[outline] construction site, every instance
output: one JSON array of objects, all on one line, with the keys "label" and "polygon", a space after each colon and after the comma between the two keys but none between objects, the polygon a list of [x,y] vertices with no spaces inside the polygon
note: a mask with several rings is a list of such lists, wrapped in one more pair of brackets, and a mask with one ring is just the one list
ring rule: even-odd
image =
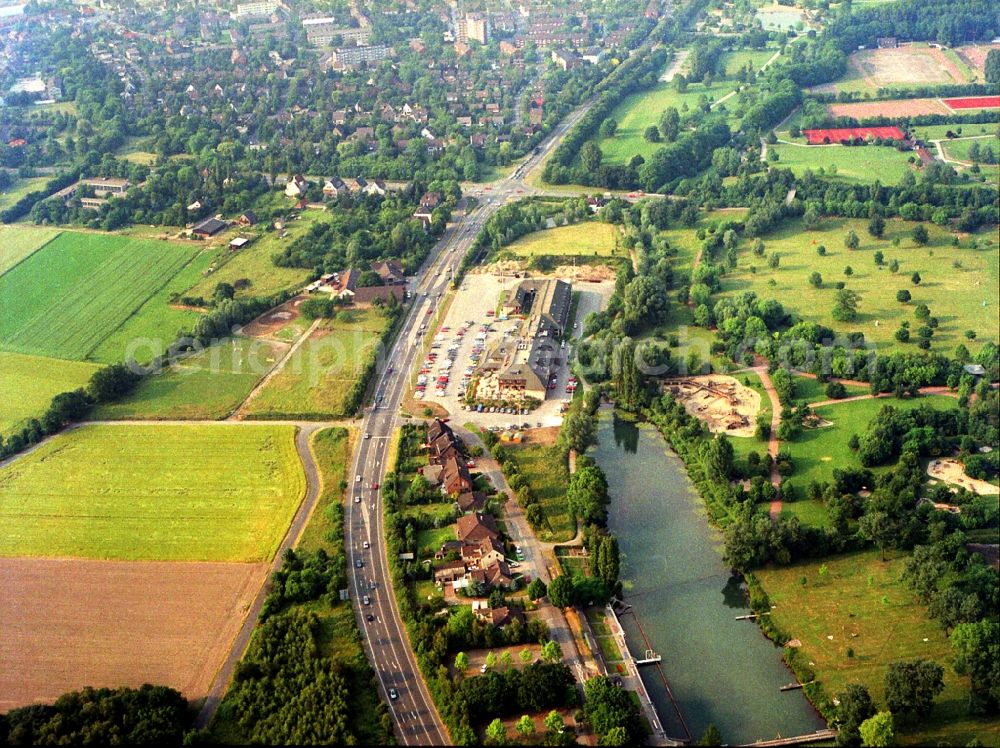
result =
[{"label": "construction site", "polygon": [[712,433],[724,433],[731,436],[748,437],[754,435],[757,415],[760,409],[760,394],[744,385],[732,376],[712,375],[673,378],[662,381],[662,389],[684,405],[686,411],[706,423]]}]

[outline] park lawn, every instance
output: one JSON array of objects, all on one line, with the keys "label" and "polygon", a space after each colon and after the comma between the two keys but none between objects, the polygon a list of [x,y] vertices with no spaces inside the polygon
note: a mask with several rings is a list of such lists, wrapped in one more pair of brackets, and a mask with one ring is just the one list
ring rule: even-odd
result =
[{"label": "park lawn", "polygon": [[739,83],[736,79],[714,82],[707,90],[701,82],[689,84],[686,93],[677,92],[673,83],[661,82],[651,89],[627,96],[609,116],[618,122],[616,133],[611,138],[602,138],[597,142],[604,155],[605,162],[613,164],[624,164],[637,154],[648,160],[658,149],[663,147],[664,143],[652,143],[645,140],[644,132],[649,126],[658,124],[661,113],[668,107],[673,106],[683,114],[687,110],[697,107],[701,96],[707,96],[711,101],[715,101],[735,90]]},{"label": "park lawn", "polygon": [[[906,556],[895,553],[882,563],[878,551],[867,551],[754,572],[773,604],[772,621],[787,635],[802,642],[800,660],[809,663],[828,696],[833,697],[852,683],[863,683],[884,710],[884,677],[890,663],[920,657],[935,661],[943,666],[945,689],[938,697],[928,720],[921,724],[898,723],[897,734],[900,744],[965,745],[975,736],[987,745],[997,745],[998,721],[977,721],[966,716],[969,680],[955,674],[949,663],[951,648],[942,627],[928,618],[926,609],[900,579]],[[854,650],[854,657],[847,657],[848,646]]]},{"label": "park lawn", "polygon": [[543,542],[565,542],[570,540],[576,535],[576,518],[571,514],[566,496],[566,488],[569,480],[568,469],[561,458],[555,446],[529,445],[510,446],[509,451],[533,491],[544,511],[548,527],[540,529],[537,533]]},{"label": "park lawn", "polygon": [[748,210],[744,208],[730,208],[701,212],[697,223],[694,227],[675,226],[661,231],[660,235],[668,241],[670,246],[676,253],[676,266],[680,269],[690,272],[697,256],[702,243],[697,237],[697,230],[703,228],[707,231],[726,221],[740,222],[747,216]]},{"label": "park lawn", "polygon": [[5,191],[0,192],[0,210],[5,210],[11,207],[29,193],[35,191],[43,189],[47,183],[51,180],[51,177],[44,176],[39,177],[19,178],[14,181],[14,184]]},{"label": "park lawn", "polygon": [[0,351],[0,435],[8,435],[24,425],[27,419],[41,416],[46,410],[55,395],[85,386],[92,375],[100,366],[82,362],[74,362]]},{"label": "park lawn", "polygon": [[772,57],[777,50],[775,49],[742,49],[728,52],[723,57],[723,62],[725,73],[725,77],[731,78],[737,75],[739,71],[749,62],[755,71],[760,69],[763,64]]},{"label": "park lawn", "polygon": [[[941,410],[958,407],[958,399],[947,396],[923,396],[901,400],[891,397],[883,397],[843,402],[815,408],[814,412],[821,418],[832,422],[831,426],[802,430],[793,441],[781,442],[781,449],[789,451],[795,468],[788,480],[796,486],[800,495],[814,480],[820,483],[832,481],[834,468],[861,468],[856,455],[847,444],[854,433],[860,436],[885,405],[906,411],[926,404]],[[875,473],[888,468],[875,468]]]},{"label": "park lawn", "polygon": [[544,255],[561,256],[611,256],[624,253],[624,249],[619,249],[617,228],[610,224],[597,221],[582,222],[531,233],[503,248],[502,252],[528,258]]},{"label": "park lawn", "polygon": [[211,260],[211,253],[202,251],[150,297],[138,310],[91,352],[89,358],[108,363],[117,363],[130,358],[144,364],[163,354],[177,338],[180,331],[191,331],[201,315],[196,311],[171,303],[203,274]]},{"label": "park lawn", "polygon": [[[915,223],[895,219],[887,221],[883,239],[876,239],[867,233],[867,220],[833,218],[824,220],[814,229],[806,229],[800,218],[784,222],[764,238],[765,257],[753,256],[749,241],[740,244],[737,268],[722,278],[724,295],[753,290],[763,299],[775,298],[800,320],[826,325],[840,335],[858,330],[879,349],[918,351],[915,342],[901,344],[893,336],[902,321],[910,321],[912,342],[919,326],[913,311],[919,303],[927,304],[940,323],[931,341],[933,351],[950,354],[960,342],[975,352],[979,342],[998,339],[997,305],[1000,301],[1000,264],[995,235],[987,229],[971,238],[965,236],[960,247],[951,246],[952,233],[929,222],[924,224],[931,238],[928,246],[920,247],[911,239]],[[859,292],[858,321],[841,324],[832,318],[837,281],[845,281],[849,289]],[[851,251],[843,247],[847,230],[854,230],[860,240],[859,250]],[[913,299],[906,305],[895,300],[897,290],[909,290]],[[821,273],[823,284],[817,290],[808,281],[813,271]],[[875,250],[883,251],[885,265],[879,270],[872,257]],[[768,257],[775,251],[779,256],[780,268],[768,269]],[[977,332],[977,343],[970,343],[963,335],[969,328]],[[899,271],[893,275],[888,266],[895,258],[899,263]],[[918,271],[922,282],[915,286],[910,279]],[[984,239],[992,243],[976,250],[969,245],[983,243]],[[819,244],[826,246],[826,256],[817,254]],[[843,272],[847,265],[854,271],[850,278]],[[891,244],[894,238],[901,240],[897,248]]]},{"label": "park lawn", "polygon": [[114,402],[98,406],[91,414],[92,420],[209,420],[222,419],[234,412],[256,385],[281,357],[282,350],[273,343],[261,339],[238,337],[221,341],[200,352],[164,366],[162,370],[144,378],[133,393]]},{"label": "park lawn", "polygon": [[456,536],[456,531],[454,526],[448,525],[440,528],[421,530],[417,531],[417,554],[418,558],[431,557],[441,548],[442,544],[448,541],[455,540]]},{"label": "park lawn", "polygon": [[222,424],[218,425],[159,425],[85,426],[57,435],[0,470],[0,522],[5,528],[0,540],[0,556],[74,557],[121,560],[264,562],[272,558],[305,492],[305,475],[294,445],[295,429],[289,426]]},{"label": "park lawn", "polygon": [[58,235],[59,230],[48,228],[37,228],[29,226],[0,226],[0,275],[2,275],[35,252]]},{"label": "park lawn", "polygon": [[[803,376],[793,376],[794,388],[794,401],[799,402],[813,403],[830,400],[826,393],[827,384],[817,379]],[[855,385],[845,385],[848,397],[869,394],[871,388]]]},{"label": "park lawn", "polygon": [[[315,221],[328,221],[329,217],[319,210],[306,210],[301,212],[301,217],[286,224],[287,237],[282,240],[280,231],[268,229],[261,224],[250,229],[238,230],[225,233],[226,241],[218,251],[212,264],[213,270],[191,286],[186,295],[211,298],[218,283],[223,282],[234,284],[237,280],[248,279],[251,285],[236,295],[264,296],[303,286],[311,273],[311,269],[280,267],[273,263],[272,256],[292,243],[296,238],[306,233]],[[254,239],[247,248],[235,253],[229,252],[228,240],[238,235]]]},{"label": "park lawn", "polygon": [[[304,344],[295,351],[278,374],[273,377],[248,404],[246,413],[249,418],[269,419],[286,417],[305,418],[319,418],[345,415],[344,410],[345,397],[362,372],[366,359],[375,348],[387,323],[387,319],[374,308],[365,311],[352,310],[339,314],[337,319],[325,322],[312,332]],[[349,322],[338,319],[343,313],[350,316]]]},{"label": "park lawn", "polygon": [[[846,183],[870,183],[878,179],[882,184],[896,185],[906,173],[917,173],[908,159],[915,156],[910,152],[902,152],[887,146],[842,146],[838,145],[802,146],[779,143],[768,147],[769,154],[772,150],[780,156],[778,162],[771,162],[775,167],[791,169],[795,175],[802,175],[807,169],[817,172],[822,167],[833,180]],[[835,177],[830,175],[830,166],[836,167]]]},{"label": "park lawn", "polygon": [[[25,353],[72,359],[85,359],[104,340],[119,328],[190,261],[196,251],[195,247],[157,241],[129,239],[117,236],[66,231],[62,233],[15,267],[0,277],[0,300],[17,299],[17,304],[7,304],[0,320],[0,348]],[[164,309],[149,310],[153,317],[167,313]]]},{"label": "park lawn", "polygon": [[347,467],[357,432],[336,426],[318,431],[311,438],[310,445],[320,472],[322,487],[320,496],[311,516],[295,548],[305,551],[315,551],[321,548],[343,550],[344,539],[343,506]]}]

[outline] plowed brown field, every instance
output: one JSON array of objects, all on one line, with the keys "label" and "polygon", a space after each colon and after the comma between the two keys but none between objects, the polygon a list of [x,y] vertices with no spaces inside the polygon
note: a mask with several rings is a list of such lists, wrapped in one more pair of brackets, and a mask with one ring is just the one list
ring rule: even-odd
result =
[{"label": "plowed brown field", "polygon": [[203,697],[226,654],[265,575],[268,564],[94,561],[89,560],[0,558],[0,586],[3,590],[0,610],[0,712],[32,703],[50,702],[63,693],[90,685],[97,687],[137,686],[147,682],[174,687],[192,701]]}]

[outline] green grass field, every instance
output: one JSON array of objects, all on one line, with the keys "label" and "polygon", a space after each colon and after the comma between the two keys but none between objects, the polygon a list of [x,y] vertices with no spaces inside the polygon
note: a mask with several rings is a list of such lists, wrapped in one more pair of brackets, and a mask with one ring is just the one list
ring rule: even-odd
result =
[{"label": "green grass field", "polygon": [[[10,311],[0,318],[0,347],[19,352],[73,359],[86,358],[104,340],[119,328],[190,261],[197,247],[161,242],[129,239],[110,235],[64,232],[0,278],[0,300],[17,299],[17,304],[4,307]],[[154,320],[167,311],[158,308],[149,311]]]},{"label": "green grass field", "polygon": [[[827,384],[816,379],[802,376],[797,376],[793,378],[795,392],[794,397],[795,401],[811,403],[826,401],[830,399],[826,393]],[[844,385],[848,396],[864,395],[870,392],[870,388],[853,385]]]},{"label": "green grass field", "polygon": [[2,275],[57,236],[60,232],[56,229],[15,226],[0,226],[0,275]]},{"label": "green grass field", "polygon": [[[947,134],[949,131],[960,137],[992,136],[995,140],[997,136],[998,123],[986,124],[956,124],[934,125],[917,125],[910,128],[910,133],[916,138],[926,141],[935,139],[948,140]],[[996,113],[997,118],[1000,119],[1000,113]],[[994,145],[995,153],[998,146]]]},{"label": "green grass field", "polygon": [[[827,694],[832,697],[852,683],[864,684],[884,710],[884,676],[891,662],[921,657],[937,662],[945,669],[945,690],[936,700],[929,719],[922,723],[897,723],[897,738],[900,744],[965,745],[976,736],[985,745],[996,745],[1000,736],[1000,724],[996,719],[978,720],[966,716],[969,680],[955,674],[949,663],[951,648],[943,629],[928,618],[926,610],[899,579],[906,557],[894,557],[882,563],[877,552],[871,551],[754,572],[775,606],[771,619],[789,636],[802,641],[801,659],[811,665]],[[854,657],[847,655],[847,648],[853,649]],[[827,573],[819,574],[824,565]]]},{"label": "green grass field", "polygon": [[135,392],[113,403],[98,406],[91,415],[92,420],[170,419],[199,420],[222,419],[232,413],[279,358],[282,352],[274,344],[260,339],[232,338],[221,342],[165,368],[159,373],[144,378]]},{"label": "green grass field", "polygon": [[286,426],[228,425],[86,426],[59,435],[0,470],[0,521],[5,529],[0,539],[0,556],[77,557],[120,560],[265,561],[272,557],[305,493],[304,472],[294,446],[294,428]]},{"label": "green grass field", "polygon": [[[305,233],[316,220],[327,220],[323,211],[309,210],[302,212],[300,219],[289,223],[286,227],[288,236],[282,240],[278,231],[266,231],[260,226],[247,230],[226,232],[226,243],[217,252],[213,261],[214,270],[193,282],[187,295],[211,298],[217,284],[221,282],[233,283],[241,279],[250,279],[251,285],[239,294],[258,296],[268,295],[303,285],[311,272],[307,269],[278,267],[272,261],[272,255],[291,244],[297,237]],[[238,235],[254,237],[250,246],[236,253],[230,253],[226,246],[228,239]]]},{"label": "green grass field", "polygon": [[605,257],[623,253],[617,246],[618,231],[614,225],[596,221],[586,221],[578,223],[540,231],[528,234],[499,251],[505,255],[509,253],[521,257],[529,258],[543,255],[566,256],[600,256]]},{"label": "green grass field", "polygon": [[345,312],[353,318],[349,323],[338,320],[325,323],[313,332],[305,343],[296,351],[277,375],[267,383],[249,404],[246,412],[248,417],[266,419],[282,417],[319,418],[343,415],[344,397],[361,372],[366,357],[377,341],[386,324],[386,319],[375,310]]},{"label": "green grass field", "polygon": [[[975,143],[982,149],[986,146],[992,146],[995,155],[1000,151],[1000,143],[995,135],[984,135],[980,137],[966,137],[969,139],[958,139],[946,141],[942,143],[945,152],[949,158],[965,161],[971,161],[969,154],[971,146]],[[983,165],[981,168],[985,170],[987,166]],[[992,170],[996,170],[996,165],[994,165]]]},{"label": "green grass field", "polygon": [[576,532],[576,521],[570,512],[566,495],[566,487],[568,483],[568,470],[558,455],[554,446],[529,445],[511,446],[509,450],[521,472],[527,480],[544,511],[548,524],[548,529],[544,528],[537,533],[543,542],[565,542],[572,539]]},{"label": "green grass field", "polygon": [[0,210],[4,210],[12,206],[19,200],[30,192],[42,189],[51,179],[52,177],[44,176],[20,179],[16,179],[14,185],[0,194]]},{"label": "green grass field", "polygon": [[328,428],[317,432],[312,436],[311,445],[316,461],[320,468],[322,481],[322,492],[311,517],[296,547],[301,550],[314,551],[324,547],[343,545],[342,508],[347,466],[351,456],[352,444],[357,432],[342,428]]},{"label": "green grass field", "polygon": [[55,395],[84,386],[98,366],[81,362],[72,362],[0,351],[0,434],[9,434],[21,426],[27,419],[42,415]]},{"label": "green grass field", "polygon": [[782,442],[782,448],[790,452],[794,465],[794,472],[789,478],[800,490],[805,488],[813,481],[823,482],[832,480],[834,468],[861,467],[854,452],[848,446],[849,438],[855,434],[861,435],[883,406],[890,405],[898,409],[907,410],[926,404],[939,409],[954,408],[958,406],[957,398],[945,396],[925,396],[901,400],[889,397],[844,402],[816,408],[814,412],[822,418],[832,422],[832,426],[810,429],[803,429],[794,441]]},{"label": "green grass field", "polygon": [[[966,237],[959,248],[951,245],[951,234],[930,223],[924,224],[930,235],[929,245],[920,248],[912,239],[913,223],[897,220],[888,221],[883,239],[875,239],[867,233],[865,220],[835,218],[824,220],[815,230],[806,229],[799,219],[787,221],[764,238],[765,257],[754,256],[747,242],[740,246],[737,268],[723,279],[724,294],[753,290],[762,298],[777,298],[788,310],[804,320],[827,325],[840,334],[850,331],[863,331],[867,341],[882,349],[917,350],[915,342],[901,344],[893,336],[902,321],[909,320],[913,333],[921,326],[913,314],[917,304],[927,304],[940,325],[931,340],[932,350],[950,354],[958,343],[965,343],[973,352],[981,341],[998,339],[997,307],[1000,302],[1000,279],[996,234],[985,231],[976,237],[981,244],[992,236],[993,245],[974,250]],[[847,288],[860,292],[859,319],[853,323],[839,323],[832,318],[836,281],[845,281]],[[859,235],[860,248],[852,252],[844,247],[844,237],[851,228]],[[910,304],[896,302],[896,291],[906,288],[913,296]],[[778,269],[768,269],[767,256],[776,251],[781,261]],[[813,289],[808,280],[813,271],[821,273],[823,286]],[[875,249],[883,252],[885,265],[879,270],[873,259]],[[978,336],[975,345],[964,338],[964,331],[974,329]],[[888,267],[892,260],[899,261],[899,271],[893,274]],[[919,272],[922,282],[915,286],[911,281],[912,273]],[[826,256],[817,254],[818,245],[826,246]],[[852,267],[853,276],[844,275],[846,266]],[[897,237],[900,246],[892,246]]]},{"label": "green grass field", "polygon": [[802,146],[779,143],[768,147],[769,152],[773,149],[779,156],[779,161],[771,163],[778,168],[790,168],[797,176],[809,169],[817,173],[821,167],[830,176],[830,167],[836,167],[834,180],[849,183],[869,183],[877,179],[884,184],[898,184],[905,173],[918,173],[907,160],[914,155],[908,152],[901,152],[893,148],[873,145],[856,147],[848,147],[836,145],[824,146]]}]

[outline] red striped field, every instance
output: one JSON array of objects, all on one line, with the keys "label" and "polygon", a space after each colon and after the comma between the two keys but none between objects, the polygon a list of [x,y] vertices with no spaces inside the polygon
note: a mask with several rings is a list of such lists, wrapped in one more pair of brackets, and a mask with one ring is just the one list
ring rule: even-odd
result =
[{"label": "red striped field", "polygon": [[943,99],[943,102],[952,109],[998,108],[1000,108],[1000,96],[984,96],[980,97],[968,97]]},{"label": "red striped field", "polygon": [[843,141],[852,141],[858,138],[866,140],[878,138],[886,139],[901,140],[905,139],[905,133],[898,127],[890,126],[886,127],[831,128],[815,129],[809,129],[801,131],[807,138],[810,145],[830,143],[839,143]]}]

